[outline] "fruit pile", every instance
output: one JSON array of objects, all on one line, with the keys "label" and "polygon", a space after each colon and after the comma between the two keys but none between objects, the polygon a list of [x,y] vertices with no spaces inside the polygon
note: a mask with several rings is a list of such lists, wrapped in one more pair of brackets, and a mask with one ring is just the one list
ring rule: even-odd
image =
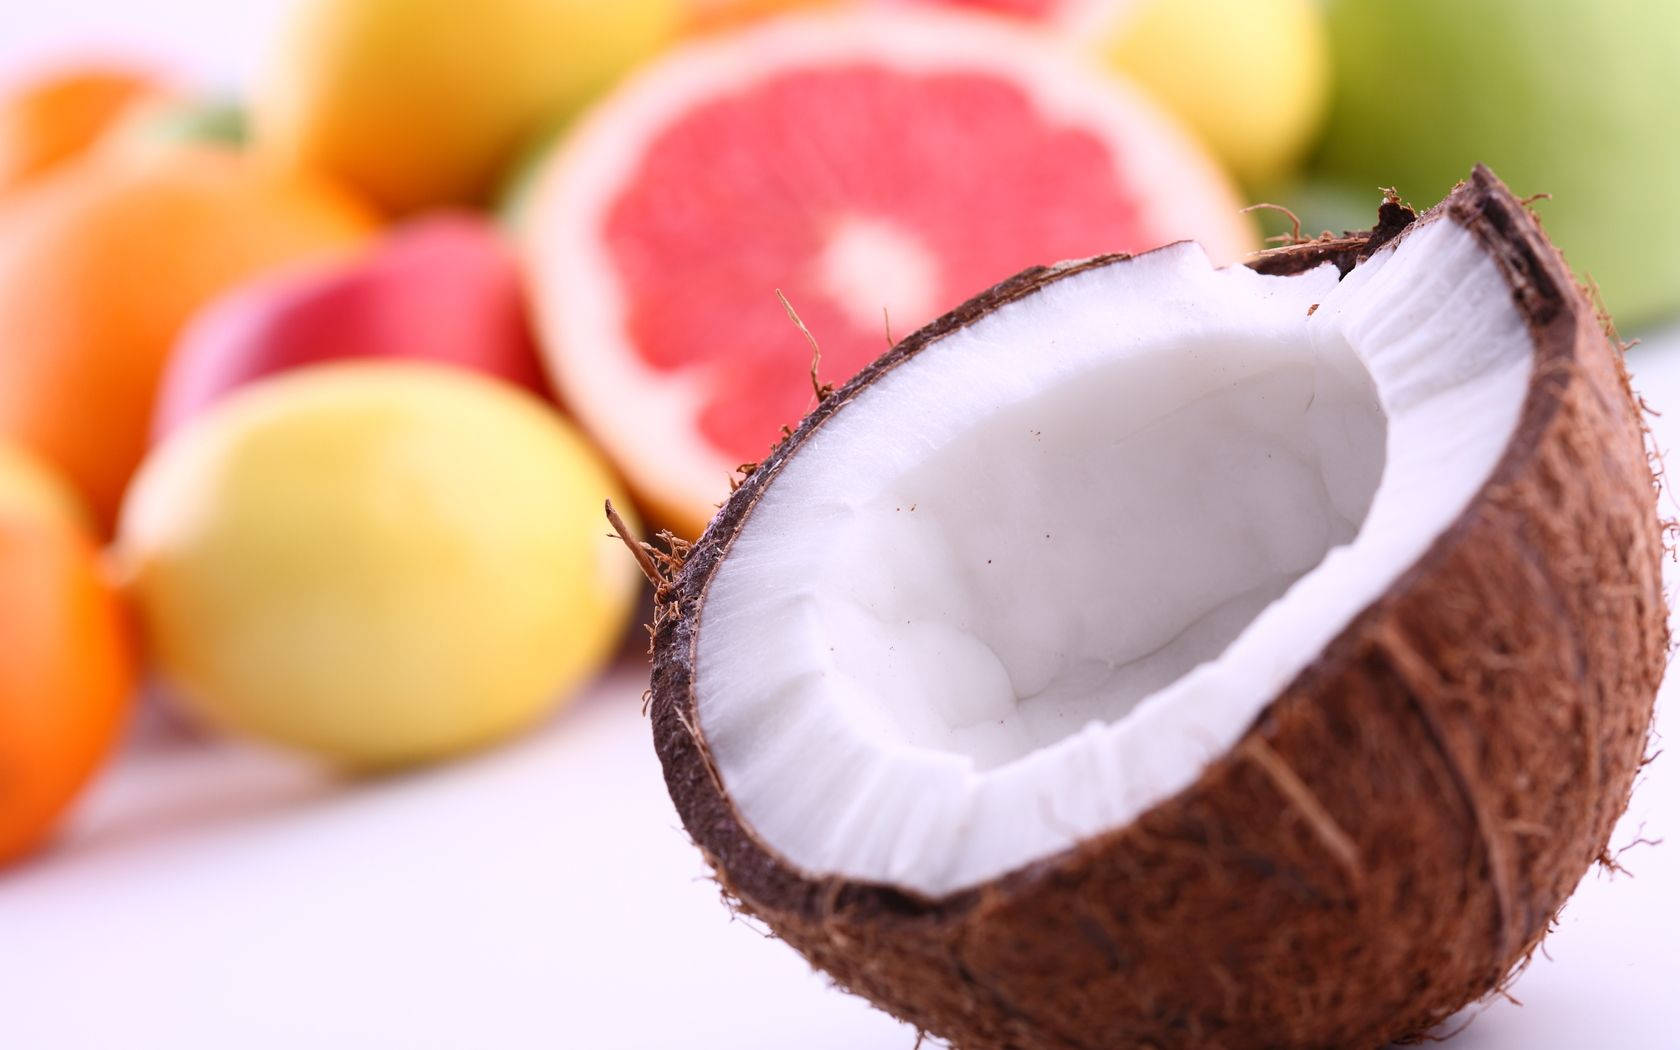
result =
[{"label": "fruit pile", "polygon": [[1523,192],[1552,191],[1547,224],[1624,319],[1645,323],[1680,305],[1680,215],[1659,197],[1680,174],[1680,142],[1651,133],[1651,107],[1674,95],[1680,21],[1632,3],[1557,3],[1542,23],[1502,0],[1503,17],[1464,18],[1452,3],[1294,0],[850,0],[301,0],[247,100],[213,100],[151,73],[84,65],[13,83],[0,99],[0,759],[0,862],[41,844],[119,736],[141,675],[198,721],[370,771],[432,760],[502,739],[549,713],[598,670],[623,639],[639,591],[634,566],[600,519],[604,499],[686,537],[703,529],[738,469],[761,458],[825,385],[844,381],[902,336],[1024,266],[1195,239],[1218,261],[1237,261],[1261,242],[1246,200],[1293,202],[1310,225],[1362,225],[1382,183],[1433,200],[1477,160],[1492,162]]}]

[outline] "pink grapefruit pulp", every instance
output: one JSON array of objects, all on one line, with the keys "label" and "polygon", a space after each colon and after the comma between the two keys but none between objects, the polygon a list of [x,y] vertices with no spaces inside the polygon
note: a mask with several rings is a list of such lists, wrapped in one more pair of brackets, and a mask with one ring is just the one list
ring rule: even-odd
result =
[{"label": "pink grapefruit pulp", "polygon": [[1048,21],[1054,18],[1070,5],[1068,0],[934,0],[951,6],[1035,20]]},{"label": "pink grapefruit pulp", "polygon": [[762,458],[781,430],[811,408],[810,349],[774,295],[782,290],[822,345],[821,379],[842,382],[899,338],[974,292],[1031,265],[1196,238],[1223,262],[1251,248],[1252,234],[1224,177],[1190,137],[1136,93],[1032,35],[984,20],[946,15],[870,12],[789,19],[692,45],[653,66],[603,102],[540,173],[526,234],[539,331],[561,393],[657,517],[692,536],[708,521],[737,464]]},{"label": "pink grapefruit pulp", "polygon": [[982,15],[998,16],[1055,30],[1068,31],[1076,35],[1098,28],[1135,4],[1138,0],[877,0],[887,6],[936,8]]}]

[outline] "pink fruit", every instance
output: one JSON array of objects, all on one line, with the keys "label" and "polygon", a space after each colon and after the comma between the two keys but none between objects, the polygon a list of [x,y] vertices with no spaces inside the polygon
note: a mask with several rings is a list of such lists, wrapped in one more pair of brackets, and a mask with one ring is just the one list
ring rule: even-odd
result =
[{"label": "pink fruit", "polygon": [[1239,203],[1218,167],[1180,127],[1125,82],[1002,20],[927,13],[873,11],[790,18],[694,44],[647,68],[598,106],[539,171],[525,225],[539,333],[561,394],[658,518],[691,535],[706,524],[738,464],[763,457],[779,432],[811,407],[810,349],[775,297],[782,289],[821,344],[820,380],[841,383],[899,338],[986,286],[1031,265],[1196,238],[1223,262],[1253,246]]},{"label": "pink fruit", "polygon": [[950,6],[1038,20],[1049,21],[1063,14],[1065,10],[1075,5],[1067,0],[936,0]]},{"label": "pink fruit", "polygon": [[351,262],[290,272],[245,285],[213,303],[196,317],[180,340],[164,377],[153,425],[155,441],[233,389],[259,378],[299,366],[347,358],[405,358],[452,364],[497,377],[546,396],[547,389],[527,321],[519,269],[512,252],[490,224],[463,213],[425,219],[400,229],[370,254]]}]

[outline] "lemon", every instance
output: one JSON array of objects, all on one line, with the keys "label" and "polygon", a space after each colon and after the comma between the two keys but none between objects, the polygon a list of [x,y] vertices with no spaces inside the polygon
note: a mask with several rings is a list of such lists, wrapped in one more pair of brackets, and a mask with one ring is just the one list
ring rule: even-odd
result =
[{"label": "lemon", "polygon": [[1141,0],[1135,3],[1105,5],[1093,35],[1099,55],[1136,80],[1197,131],[1239,180],[1253,187],[1287,174],[1311,145],[1327,110],[1330,64],[1323,17],[1313,0]]},{"label": "lemon", "polygon": [[254,143],[258,151],[292,165],[318,169],[345,181],[392,212],[410,212],[440,205],[482,202],[530,135],[578,110],[633,65],[661,48],[680,32],[686,11],[676,0],[308,0],[298,7],[255,92],[252,105]]},{"label": "lemon", "polygon": [[533,397],[494,381],[432,364],[356,362],[307,368],[247,387],[172,434],[138,476],[121,520],[118,552],[162,675],[187,707],[214,723],[356,767],[385,767],[427,760],[485,744],[540,718],[601,666],[622,634],[638,587],[632,562],[606,535],[601,501],[622,496],[599,458],[572,428]]}]

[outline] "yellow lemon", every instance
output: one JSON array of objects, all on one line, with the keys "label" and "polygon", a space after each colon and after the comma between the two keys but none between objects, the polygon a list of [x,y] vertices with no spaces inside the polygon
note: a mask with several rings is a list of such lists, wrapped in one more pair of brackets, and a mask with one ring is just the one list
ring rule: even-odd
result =
[{"label": "yellow lemon", "polygon": [[1136,79],[1194,128],[1240,180],[1252,186],[1287,174],[1311,145],[1324,117],[1328,99],[1330,64],[1323,17],[1315,0],[1139,0],[1135,3],[1104,4],[1094,34],[1101,56]]},{"label": "yellow lemon", "polygon": [[549,711],[601,666],[623,633],[638,586],[632,561],[607,535],[601,501],[624,502],[605,467],[576,431],[535,398],[495,381],[429,364],[356,362],[312,367],[247,387],[171,435],[139,474],[121,518],[118,552],[159,670],[185,705],[211,722],[361,768],[400,766],[479,746],[525,726]]},{"label": "yellow lemon", "polygon": [[630,67],[677,35],[686,15],[680,0],[307,0],[299,8],[252,101],[255,147],[288,163],[324,170],[355,186],[391,211],[408,212],[436,205],[481,202],[528,138],[578,109]]},{"label": "yellow lemon", "polygon": [[1337,0],[1327,6],[1330,34],[1338,59],[1332,113],[1315,166],[1322,179],[1370,198],[1371,187],[1391,185],[1411,201],[1430,200],[1448,191],[1476,163],[1487,163],[1519,194],[1549,193],[1538,207],[1548,233],[1578,272],[1602,289],[1605,302],[1622,326],[1637,327],[1680,316],[1680,214],[1671,201],[1680,179],[1680,61],[1680,5],[1629,0],[1481,0],[1473,4],[1444,0]]}]

